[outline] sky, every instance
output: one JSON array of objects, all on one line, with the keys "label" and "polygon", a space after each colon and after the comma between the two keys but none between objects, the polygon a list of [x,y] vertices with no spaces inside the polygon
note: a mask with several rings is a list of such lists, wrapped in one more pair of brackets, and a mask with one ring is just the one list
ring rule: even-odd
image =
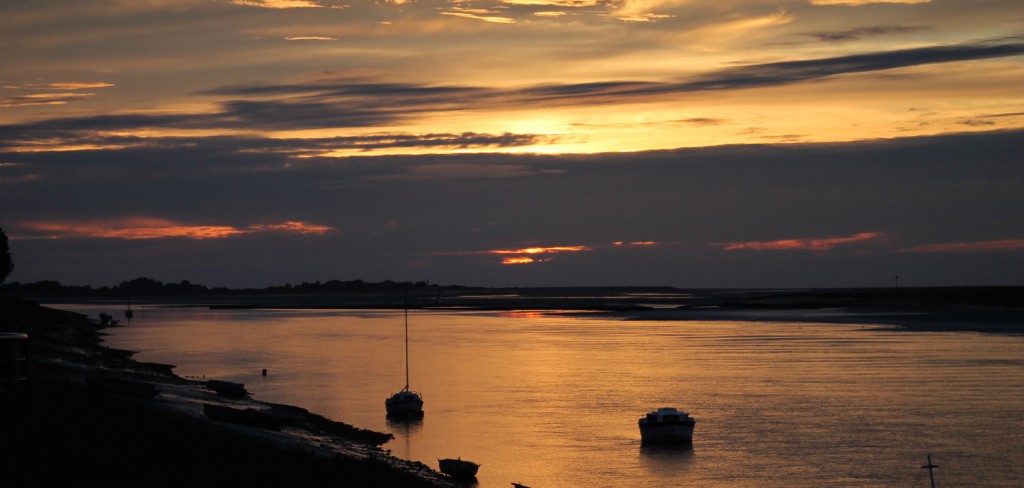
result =
[{"label": "sky", "polygon": [[0,2],[0,226],[8,236],[16,268],[7,282],[59,281],[64,284],[106,286],[139,277],[233,287],[258,287],[340,279],[415,281],[473,286],[673,286],[685,288],[760,288],[1024,285],[1024,4],[1018,0],[620,0],[94,0],[11,0]]}]

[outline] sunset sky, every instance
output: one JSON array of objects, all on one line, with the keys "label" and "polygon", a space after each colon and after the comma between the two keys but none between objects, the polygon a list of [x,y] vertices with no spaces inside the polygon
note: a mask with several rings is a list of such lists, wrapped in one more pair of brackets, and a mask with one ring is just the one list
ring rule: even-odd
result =
[{"label": "sunset sky", "polygon": [[968,285],[1024,285],[1024,4],[1019,0],[735,0],[381,0],[14,0],[0,2],[0,225],[8,235],[16,269],[7,281],[56,280],[66,284],[104,286],[139,277],[233,287],[264,286],[332,279],[405,280],[484,286],[668,285],[683,287],[892,286]]}]

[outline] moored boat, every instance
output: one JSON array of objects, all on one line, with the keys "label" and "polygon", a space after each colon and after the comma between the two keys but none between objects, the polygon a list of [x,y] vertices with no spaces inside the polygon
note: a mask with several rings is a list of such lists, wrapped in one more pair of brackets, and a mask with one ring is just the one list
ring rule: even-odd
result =
[{"label": "moored boat", "polygon": [[480,465],[471,461],[463,460],[460,458],[452,459],[449,458],[445,459],[439,459],[439,467],[441,472],[457,479],[471,479],[475,478]]},{"label": "moored boat", "polygon": [[691,443],[696,420],[687,413],[672,407],[662,407],[655,411],[647,413],[645,417],[640,418],[638,422],[642,443]]},{"label": "moored boat", "polygon": [[389,418],[416,418],[424,416],[422,407],[424,402],[419,394],[410,390],[409,383],[409,364],[408,341],[408,306],[405,310],[405,375],[406,383],[403,389],[385,400],[386,413]]},{"label": "moored boat", "polygon": [[394,394],[385,400],[386,409],[388,417],[396,418],[405,417],[423,417],[423,411],[422,409],[423,401],[419,394],[409,390],[407,385],[402,391]]}]

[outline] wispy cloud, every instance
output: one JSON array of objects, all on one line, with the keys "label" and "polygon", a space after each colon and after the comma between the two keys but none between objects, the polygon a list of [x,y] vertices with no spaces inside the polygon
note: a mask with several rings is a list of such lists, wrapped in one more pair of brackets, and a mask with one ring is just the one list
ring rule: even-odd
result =
[{"label": "wispy cloud", "polygon": [[491,23],[506,24],[511,24],[517,22],[513,18],[505,16],[493,11],[485,9],[473,9],[469,8],[453,7],[451,11],[444,11],[440,14],[483,21]]},{"label": "wispy cloud", "polygon": [[830,250],[838,246],[877,240],[884,238],[882,234],[875,232],[866,232],[844,237],[812,238],[801,238],[761,241],[711,243],[711,245],[726,251],[744,250],[759,251],[787,251],[791,250],[810,251],[825,251]]},{"label": "wispy cloud", "polygon": [[0,108],[21,107],[43,105],[60,105],[94,96],[90,93],[62,92],[64,93],[41,93],[29,94],[5,97],[0,97]]},{"label": "wispy cloud", "polygon": [[878,25],[876,26],[865,26],[839,31],[824,31],[803,33],[800,35],[811,37],[821,41],[830,42],[843,42],[857,40],[868,37],[872,37],[891,34],[900,34],[928,29],[926,27],[918,26],[884,25]]},{"label": "wispy cloud", "polygon": [[514,254],[524,254],[528,255],[543,254],[551,254],[567,252],[575,252],[588,251],[592,249],[588,246],[553,246],[551,247],[533,247],[513,249],[499,249],[484,251],[484,253],[501,255]]},{"label": "wispy cloud", "polygon": [[543,169],[534,168],[528,165],[487,162],[438,162],[413,165],[401,172],[369,176],[365,179],[380,181],[420,181],[497,179],[506,178],[517,178],[542,174],[560,173],[565,170]]},{"label": "wispy cloud", "polygon": [[[145,134],[140,136],[124,135],[111,135],[105,131],[128,131],[158,126],[161,121],[172,121],[165,117],[158,116],[149,124],[144,115],[127,124],[119,120],[77,119],[53,120],[48,124],[32,125],[20,127],[0,127],[0,149],[12,152],[57,152],[73,150],[123,149],[127,148],[154,149],[186,148],[199,146],[216,147],[221,151],[246,152],[258,149],[267,152],[276,152],[294,157],[329,156],[360,153],[367,154],[382,150],[443,149],[452,150],[478,148],[507,148],[557,142],[559,136],[532,134],[437,133],[423,134],[388,133],[316,138],[278,138],[231,136],[185,136]],[[168,127],[176,127],[172,122]]]},{"label": "wispy cloud", "polygon": [[528,100],[538,102],[552,102],[560,100],[582,101],[595,98],[624,100],[636,97],[707,91],[732,90],[785,85],[817,80],[840,75],[864,73],[935,64],[1016,56],[1024,53],[1024,42],[970,42],[960,44],[944,45],[794,61],[754,64],[723,69],[675,83],[636,81],[617,81],[538,86],[521,90],[518,95]]},{"label": "wispy cloud", "polygon": [[[423,117],[461,110],[497,110],[532,106],[587,105],[597,101],[627,103],[675,94],[756,88],[804,83],[841,75],[866,73],[933,64],[1016,56],[1024,54],[1024,42],[986,41],[866,53],[835,57],[745,65],[718,70],[675,82],[636,80],[618,80],[577,83],[557,83],[508,88],[459,85],[437,85],[416,83],[370,82],[357,79],[338,79],[296,83],[231,85],[204,91],[202,95],[230,98],[214,103],[218,110],[202,113],[127,114],[47,120],[34,125],[50,134],[62,130],[104,130],[147,127],[166,127],[196,129],[297,130],[328,128],[386,127],[414,121]],[[4,105],[65,103],[89,95],[70,91],[60,93],[2,99]],[[707,123],[714,119],[693,119],[691,123]]]},{"label": "wispy cloud", "polygon": [[296,36],[292,37],[285,37],[285,40],[290,41],[337,41],[338,39],[333,37],[321,36]]},{"label": "wispy cloud", "polygon": [[541,246],[517,248],[503,248],[478,251],[446,252],[442,255],[494,255],[502,257],[501,264],[506,265],[519,265],[550,262],[555,255],[568,253],[570,254],[613,249],[636,248],[650,248],[662,244],[655,241],[615,241],[607,245],[582,245],[560,246]]},{"label": "wispy cloud", "polygon": [[658,243],[654,241],[636,241],[628,242],[620,241],[616,241],[611,244],[618,247],[625,246],[630,246],[645,247],[658,245]]},{"label": "wispy cloud", "polygon": [[309,0],[230,0],[230,2],[237,5],[273,9],[308,8],[325,8],[320,2]]},{"label": "wispy cloud", "polygon": [[913,253],[960,253],[994,251],[1020,251],[1024,250],[1024,239],[1005,239],[1003,240],[980,241],[970,242],[956,242],[918,245],[899,250],[902,252]]},{"label": "wispy cloud", "polygon": [[809,0],[809,4],[823,6],[834,5],[857,6],[886,3],[901,4],[911,4],[930,3],[932,0]]},{"label": "wispy cloud", "polygon": [[732,89],[778,85],[807,81],[838,75],[879,71],[923,65],[1024,55],[1024,43],[999,43],[971,43],[924,47],[817,59],[760,64],[729,68],[677,85],[677,89],[690,91]]},{"label": "wispy cloud", "polygon": [[610,14],[611,16],[625,22],[650,22],[673,17],[673,15],[661,13],[681,4],[687,3],[687,0],[624,0],[620,6]]},{"label": "wispy cloud", "polygon": [[112,83],[102,82],[55,82],[49,84],[48,87],[53,89],[66,90],[91,89],[114,87],[116,85]]},{"label": "wispy cloud", "polygon": [[6,108],[48,105],[61,105],[94,97],[94,93],[79,91],[106,88],[116,86],[112,83],[102,82],[92,82],[70,81],[61,82],[17,84],[0,86],[2,90],[14,93],[10,95],[0,95],[0,108]]},{"label": "wispy cloud", "polygon": [[594,7],[601,4],[600,0],[501,0],[503,3],[512,5],[535,6],[541,6],[560,7],[571,8]]},{"label": "wispy cloud", "polygon": [[121,219],[81,222],[53,221],[41,221],[23,222],[17,227],[30,231],[31,237],[56,239],[67,238],[100,238],[132,240],[169,238],[206,239],[219,239],[261,232],[278,232],[305,235],[322,235],[335,231],[331,227],[296,221],[292,221],[274,224],[257,224],[242,228],[224,225],[197,225],[156,218],[125,218]]},{"label": "wispy cloud", "polygon": [[963,125],[970,126],[981,127],[997,125],[997,121],[1002,119],[1019,118],[1024,117],[1024,112],[1014,112],[1016,113],[983,114],[972,117],[959,120],[958,123]]},{"label": "wispy cloud", "polygon": [[441,255],[494,255],[502,257],[501,264],[506,265],[521,265],[547,262],[551,260],[550,256],[563,253],[577,253],[595,250],[593,247],[584,245],[573,245],[571,246],[557,246],[495,249],[472,251],[442,252]]}]

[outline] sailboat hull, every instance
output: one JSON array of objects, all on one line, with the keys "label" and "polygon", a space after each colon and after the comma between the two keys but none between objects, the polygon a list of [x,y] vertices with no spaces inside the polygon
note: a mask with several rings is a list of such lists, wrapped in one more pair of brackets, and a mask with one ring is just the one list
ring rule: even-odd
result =
[{"label": "sailboat hull", "polygon": [[421,397],[414,392],[408,391],[402,391],[385,400],[386,411],[389,417],[419,417],[423,416],[423,401]]}]

